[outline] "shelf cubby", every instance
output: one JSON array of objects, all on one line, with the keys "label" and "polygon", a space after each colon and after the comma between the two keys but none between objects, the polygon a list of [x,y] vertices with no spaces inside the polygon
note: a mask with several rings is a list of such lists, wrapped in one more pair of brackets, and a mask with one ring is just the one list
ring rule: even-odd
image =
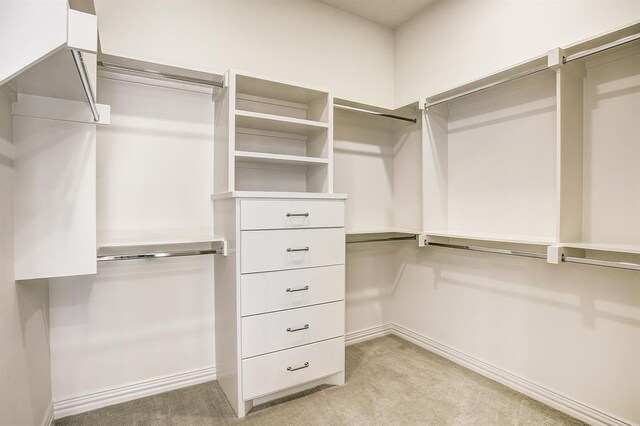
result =
[{"label": "shelf cubby", "polygon": [[[390,233],[419,234],[421,229],[421,195],[420,188],[422,123],[420,119],[413,123],[348,110],[336,109],[334,117],[334,172],[335,190],[350,195],[346,204],[346,234],[385,234]],[[386,110],[367,105],[349,104],[354,107],[387,114],[411,117],[420,117],[420,113],[414,105],[394,111]]]},{"label": "shelf cubby", "polygon": [[[461,97],[428,108],[425,112],[423,183],[423,226],[427,235],[445,237],[540,245],[552,244],[556,239],[556,122],[557,102],[555,72],[544,70],[480,92]],[[546,64],[546,58],[537,58],[529,64],[521,64],[513,69],[519,73],[526,67],[534,68]],[[454,93],[444,93],[435,98],[445,99]]]},{"label": "shelf cubby", "polygon": [[[571,157],[560,165],[562,177],[567,183],[565,191],[573,196],[561,206],[559,243],[563,247],[586,250],[594,256],[611,251],[620,255],[640,255],[640,130],[640,42],[636,42],[600,52],[566,64],[559,72],[564,75],[562,83],[567,83],[567,88],[561,92],[568,116],[563,121],[565,140],[569,145]],[[567,48],[567,51],[582,51],[598,40],[592,40]]]},{"label": "shelf cubby", "polygon": [[228,85],[217,101],[217,120],[224,122],[220,132],[216,132],[216,171],[227,179],[217,177],[215,192],[252,191],[326,193],[332,192],[332,140],[333,136],[332,107],[333,98],[329,92],[305,87],[287,82],[271,80],[245,73],[230,71],[226,77]]}]

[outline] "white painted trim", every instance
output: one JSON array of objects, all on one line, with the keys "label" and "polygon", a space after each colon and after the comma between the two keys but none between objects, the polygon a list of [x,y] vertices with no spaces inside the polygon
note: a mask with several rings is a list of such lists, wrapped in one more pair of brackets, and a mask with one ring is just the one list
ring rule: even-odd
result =
[{"label": "white painted trim", "polygon": [[204,368],[128,384],[87,394],[60,399],[53,402],[53,410],[55,419],[96,409],[107,406],[169,391],[214,380],[216,379],[216,370],[214,366]]},{"label": "white painted trim", "polygon": [[41,425],[42,426],[52,426],[54,421],[54,407],[53,402],[51,402],[48,407],[42,420]]},{"label": "white painted trim", "polygon": [[391,328],[393,334],[456,363],[543,403],[589,424],[594,425],[604,425],[629,426],[635,423],[601,411],[540,385],[478,359],[399,325],[392,323]]},{"label": "white painted trim", "polygon": [[[349,333],[345,337],[345,345],[347,346],[391,334],[417,345],[519,392],[589,424],[596,425],[634,426],[635,423],[601,411],[478,359],[397,324],[391,323]],[[127,401],[217,379],[215,367],[208,367],[202,369],[134,383],[85,395],[81,395],[54,401],[53,410],[56,419]],[[41,424],[50,426],[46,421],[49,416]]]},{"label": "white painted trim", "polygon": [[345,339],[345,346],[347,346],[380,337],[391,334],[392,332],[392,324],[384,324],[382,325],[373,327],[353,332],[346,334]]}]

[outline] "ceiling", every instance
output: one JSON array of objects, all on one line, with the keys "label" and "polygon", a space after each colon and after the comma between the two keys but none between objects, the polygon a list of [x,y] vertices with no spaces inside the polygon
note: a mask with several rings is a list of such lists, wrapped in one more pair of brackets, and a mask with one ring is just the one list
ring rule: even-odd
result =
[{"label": "ceiling", "polygon": [[428,5],[437,0],[319,0],[322,2],[377,23],[389,28],[395,29],[404,23]]}]

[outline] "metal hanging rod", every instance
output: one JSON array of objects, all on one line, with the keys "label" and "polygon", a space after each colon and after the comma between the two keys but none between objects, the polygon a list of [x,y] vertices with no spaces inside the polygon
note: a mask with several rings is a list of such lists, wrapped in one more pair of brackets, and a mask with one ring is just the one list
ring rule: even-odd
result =
[{"label": "metal hanging rod", "polygon": [[77,70],[90,108],[95,122],[100,122],[100,115],[98,110],[96,101],[93,89],[91,84],[83,57],[81,52],[77,50],[71,49],[71,53]]},{"label": "metal hanging rod", "polygon": [[492,88],[496,86],[522,78],[548,69],[548,65],[543,65],[502,79],[470,90],[435,101],[431,102],[425,102],[424,109],[427,109],[431,107],[473,94]]},{"label": "metal hanging rod", "polygon": [[640,271],[640,264],[636,263],[626,262],[620,262],[592,259],[583,258],[566,256],[564,253],[561,258],[562,262],[582,264],[589,265],[606,267],[631,270]]},{"label": "metal hanging rod", "polygon": [[442,243],[432,242],[425,242],[425,245],[439,247],[471,251],[489,253],[507,255],[532,258],[543,259],[547,258],[546,254],[525,251],[504,249],[491,248],[475,246],[459,245]]},{"label": "metal hanging rod", "polygon": [[334,104],[334,108],[358,112],[360,113],[383,117],[398,120],[415,123],[417,122],[417,119],[390,114],[373,111],[360,108],[352,107],[344,105]]},{"label": "metal hanging rod", "polygon": [[640,39],[640,33],[637,33],[605,44],[600,46],[570,55],[563,57],[563,63],[566,63],[580,59],[597,53],[617,47],[634,41]]},{"label": "metal hanging rod", "polygon": [[210,86],[222,88],[224,85],[224,81],[216,81],[183,76],[147,69],[140,69],[128,66],[111,63],[102,61],[98,61],[98,66],[108,70],[138,74],[150,77],[165,79]]},{"label": "metal hanging rod", "polygon": [[153,259],[173,257],[196,256],[200,255],[223,254],[223,250],[213,249],[208,249],[204,250],[190,250],[171,252],[138,253],[117,255],[97,255],[97,262],[131,260]]},{"label": "metal hanging rod", "polygon": [[373,239],[354,240],[346,241],[346,244],[356,244],[361,243],[378,242],[401,241],[416,240],[416,235],[411,235],[413,236],[393,237]]}]

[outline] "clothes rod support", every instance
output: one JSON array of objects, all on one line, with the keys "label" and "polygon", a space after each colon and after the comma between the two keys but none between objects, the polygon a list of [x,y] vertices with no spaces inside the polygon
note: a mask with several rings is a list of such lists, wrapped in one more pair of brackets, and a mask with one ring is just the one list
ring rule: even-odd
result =
[{"label": "clothes rod support", "polygon": [[498,254],[532,258],[543,259],[547,258],[546,254],[516,250],[502,249],[473,246],[460,245],[450,244],[431,242],[426,241],[424,245],[439,247],[471,251]]},{"label": "clothes rod support", "polygon": [[412,118],[378,112],[344,105],[334,104],[334,108],[342,109],[344,110],[353,111],[365,114],[371,115],[388,118],[398,120],[415,123],[417,122],[417,118]]},{"label": "clothes rod support", "polygon": [[413,236],[399,237],[392,237],[386,238],[372,239],[356,240],[346,241],[346,244],[356,244],[360,243],[379,242],[402,241],[416,240],[416,236],[414,234]]},{"label": "clothes rod support", "polygon": [[173,74],[165,73],[159,71],[146,69],[140,69],[123,65],[100,61],[98,61],[98,66],[107,70],[143,75],[149,77],[165,79],[210,86],[220,88],[224,87],[224,81],[215,81],[182,76]]},{"label": "clothes rod support", "polygon": [[640,39],[640,32],[609,43],[587,50],[570,55],[563,58],[563,62],[566,63],[580,59],[594,54],[614,48],[634,41]]},{"label": "clothes rod support", "polygon": [[562,254],[562,262],[582,264],[589,265],[622,269],[640,271],[640,264],[636,263],[624,262],[619,262],[585,258],[571,257]]},{"label": "clothes rod support", "polygon": [[116,261],[131,260],[154,259],[173,257],[195,256],[200,255],[223,254],[223,251],[214,249],[210,249],[206,250],[195,250],[171,252],[140,253],[116,255],[107,255],[97,256],[97,262]]},{"label": "clothes rod support", "polygon": [[100,115],[98,110],[94,93],[88,74],[84,60],[81,52],[77,50],[72,49],[71,52],[79,77],[95,122],[100,122]]},{"label": "clothes rod support", "polygon": [[509,82],[543,71],[548,69],[547,64],[530,70],[525,71],[503,79],[458,94],[442,99],[432,102],[425,102],[424,109],[428,109],[428,108],[448,102],[452,100],[460,98],[486,90],[503,84]]}]

